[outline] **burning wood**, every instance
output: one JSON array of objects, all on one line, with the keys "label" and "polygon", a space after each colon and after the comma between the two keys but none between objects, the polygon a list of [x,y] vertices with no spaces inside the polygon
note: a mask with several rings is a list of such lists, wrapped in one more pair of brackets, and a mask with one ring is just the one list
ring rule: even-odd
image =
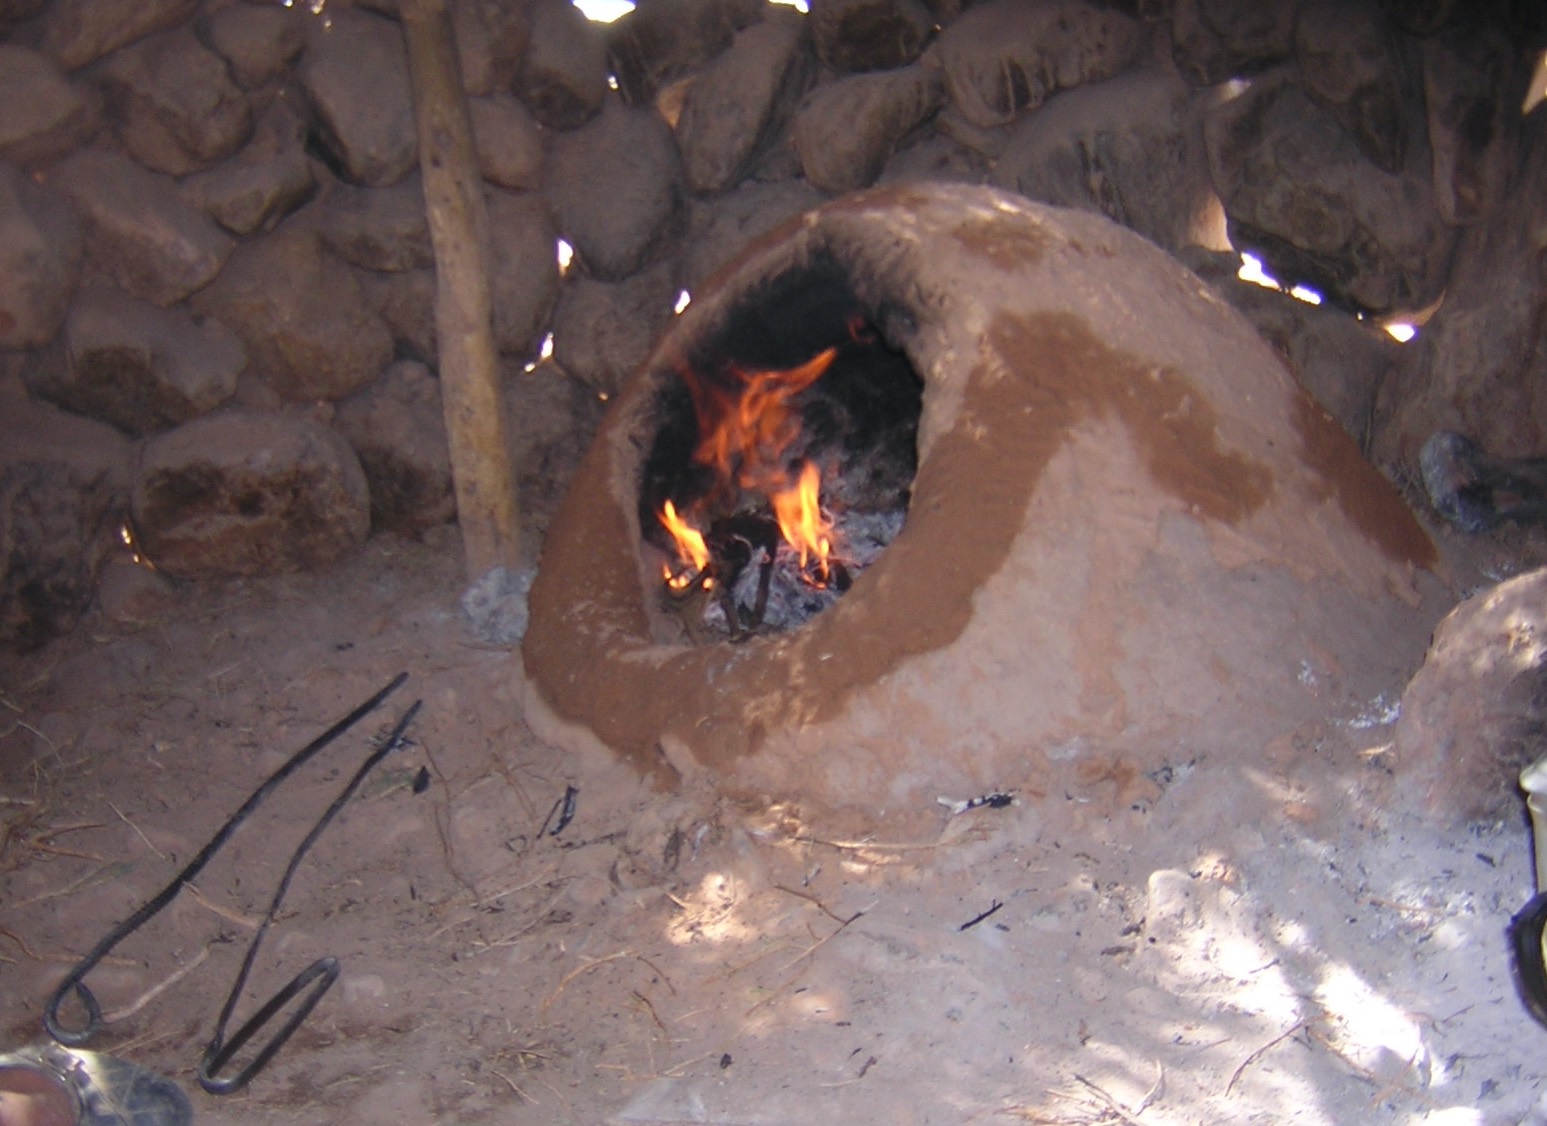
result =
[{"label": "burning wood", "polygon": [[837,599],[901,529],[917,458],[915,445],[922,384],[904,354],[886,343],[841,275],[817,270],[772,280],[762,302],[735,313],[717,344],[678,358],[676,377],[659,399],[660,424],[641,478],[639,516],[644,539],[660,550],[663,591],[692,635],[740,638],[753,632],[785,629],[801,624]]}]

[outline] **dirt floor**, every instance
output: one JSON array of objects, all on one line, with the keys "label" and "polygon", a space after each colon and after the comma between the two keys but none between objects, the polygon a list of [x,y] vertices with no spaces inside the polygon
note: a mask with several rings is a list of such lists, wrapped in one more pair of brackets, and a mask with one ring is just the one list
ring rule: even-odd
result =
[{"label": "dirt floor", "polygon": [[[517,658],[477,641],[457,608],[464,577],[453,531],[422,545],[382,536],[329,573],[175,589],[126,563],[115,566],[99,608],[71,638],[0,666],[0,1051],[40,1041],[43,1002],[77,957],[172,878],[269,772],[400,671],[410,679],[387,703],[278,790],[188,890],[88,978],[112,1022],[90,1046],[168,1074],[190,1093],[199,1121],[225,1123],[961,1123],[1154,1124],[1547,1123],[1547,1039],[1514,994],[1504,927],[1534,889],[1524,818],[1453,834],[1430,830],[1396,803],[1387,745],[1400,688],[1330,713],[1252,769],[1178,770],[1156,779],[1158,799],[1117,807],[1101,792],[1019,796],[1010,806],[923,811],[911,840],[824,839],[789,809],[749,809],[652,793],[622,767],[581,761],[535,740],[523,722]],[[410,745],[390,754],[303,862],[259,958],[237,1022],[315,957],[337,956],[343,974],[294,1038],[244,1091],[222,1099],[200,1092],[193,1073],[243,955],[291,852],[386,729],[418,698]],[[1540,546],[1518,539],[1471,549],[1474,586],[1540,561]],[[573,821],[553,832],[567,786],[577,789]]]}]

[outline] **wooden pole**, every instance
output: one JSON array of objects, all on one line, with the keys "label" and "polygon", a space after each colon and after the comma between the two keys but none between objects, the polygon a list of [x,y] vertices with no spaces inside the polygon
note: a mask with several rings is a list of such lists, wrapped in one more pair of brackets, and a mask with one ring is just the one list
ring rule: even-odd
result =
[{"label": "wooden pole", "polygon": [[445,0],[401,0],[400,11],[405,32],[416,117],[421,174],[438,278],[435,303],[439,379],[468,578],[475,582],[495,567],[517,568],[520,561],[520,530],[515,482],[498,385],[497,356],[492,332],[487,210],[473,142],[471,125]]}]

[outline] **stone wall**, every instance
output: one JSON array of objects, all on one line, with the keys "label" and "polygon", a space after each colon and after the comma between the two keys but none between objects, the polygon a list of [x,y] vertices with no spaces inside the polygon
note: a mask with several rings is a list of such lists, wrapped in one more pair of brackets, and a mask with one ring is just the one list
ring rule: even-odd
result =
[{"label": "stone wall", "polygon": [[[1103,213],[1179,256],[1252,319],[1304,383],[1388,470],[1401,477],[1432,430],[1452,427],[1511,457],[1547,452],[1547,115],[1521,113],[1547,30],[1539,5],[1258,0],[812,0],[810,15],[759,0],[651,0],[613,25],[595,24],[563,0],[453,0],[452,9],[491,216],[496,332],[526,508],[538,534],[605,401],[692,290],[757,236],[826,198],[867,185],[926,179],[997,185],[1039,200]],[[32,645],[69,628],[91,599],[98,567],[126,523],[163,573],[196,579],[326,564],[376,529],[423,535],[455,514],[435,374],[432,258],[421,194],[405,50],[393,0],[298,5],[240,0],[0,0],[0,641]],[[1254,252],[1277,278],[1322,292],[1319,308],[1237,281],[1235,248]],[[1379,330],[1380,321],[1431,315],[1416,341],[1401,347]]]}]

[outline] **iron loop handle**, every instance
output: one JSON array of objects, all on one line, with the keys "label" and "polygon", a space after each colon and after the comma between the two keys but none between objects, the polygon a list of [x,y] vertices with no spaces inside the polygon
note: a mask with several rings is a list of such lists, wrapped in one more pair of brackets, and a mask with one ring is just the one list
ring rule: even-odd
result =
[{"label": "iron loop handle", "polygon": [[[207,1046],[197,1073],[198,1082],[206,1092],[216,1095],[231,1094],[241,1089],[265,1066],[309,1015],[339,976],[341,964],[331,956],[317,960],[299,974],[235,1032],[225,1044],[218,1036]],[[221,1079],[217,1074],[247,1042],[301,991],[314,984],[312,992],[305,997],[286,1021],[248,1064],[233,1076]]]}]

